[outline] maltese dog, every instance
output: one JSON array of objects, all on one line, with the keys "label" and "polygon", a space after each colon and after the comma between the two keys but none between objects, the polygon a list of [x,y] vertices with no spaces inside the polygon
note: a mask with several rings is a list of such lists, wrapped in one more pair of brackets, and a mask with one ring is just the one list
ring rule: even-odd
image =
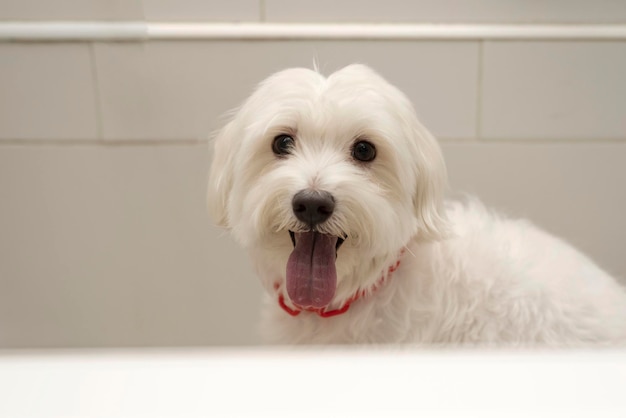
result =
[{"label": "maltese dog", "polygon": [[267,293],[262,328],[269,343],[313,343],[558,344],[618,343],[626,341],[626,292],[616,281],[574,248],[523,220],[510,220],[491,212],[472,198],[462,202],[445,201],[446,169],[438,142],[420,123],[407,97],[365,65],[349,65],[326,78],[314,70],[296,68],[278,72],[260,84],[216,137],[208,191],[209,210],[217,223],[228,228],[248,253]]}]

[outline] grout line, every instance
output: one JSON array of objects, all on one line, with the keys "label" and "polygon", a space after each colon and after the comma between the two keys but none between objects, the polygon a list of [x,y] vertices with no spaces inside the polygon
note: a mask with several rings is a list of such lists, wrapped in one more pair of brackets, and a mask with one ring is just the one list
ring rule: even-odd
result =
[{"label": "grout line", "polygon": [[[0,147],[5,146],[57,146],[61,147],[82,146],[116,147],[167,146],[201,146],[210,145],[211,141],[203,139],[104,139],[100,140],[86,139],[0,139]],[[540,138],[514,138],[502,139],[484,138],[480,141],[470,137],[462,138],[440,137],[437,142],[446,145],[485,145],[489,144],[510,145],[545,145],[549,144],[562,145],[590,145],[594,144],[601,145],[626,145],[626,138],[601,138],[597,139],[581,138],[562,138],[558,139]]]},{"label": "grout line", "polygon": [[533,145],[546,145],[550,144],[567,145],[587,145],[596,144],[600,145],[621,144],[626,145],[626,138],[598,138],[594,139],[586,138],[501,138],[483,137],[478,141],[474,141],[471,139],[445,138],[439,138],[439,142],[443,143],[466,144],[484,145],[489,144]]},{"label": "grout line", "polygon": [[131,147],[140,146],[193,146],[209,144],[209,140],[171,139],[165,139],[161,140],[147,139],[144,140],[140,139],[102,139],[98,140],[88,139],[0,139],[0,147],[5,146],[56,146],[61,147],[84,146],[117,147],[122,147],[127,146]]}]

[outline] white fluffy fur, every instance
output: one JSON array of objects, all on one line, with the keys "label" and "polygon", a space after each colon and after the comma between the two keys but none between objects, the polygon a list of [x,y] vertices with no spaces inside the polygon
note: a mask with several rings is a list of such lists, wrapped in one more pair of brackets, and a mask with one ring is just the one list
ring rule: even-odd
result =
[{"label": "white fluffy fur", "polygon": [[[440,148],[431,134],[419,123],[407,98],[373,71],[362,65],[351,65],[327,77],[309,69],[287,69],[265,80],[217,136],[209,184],[209,208],[217,222],[229,228],[238,242],[247,249],[268,295],[262,326],[268,341],[286,343],[433,343],[560,344],[617,343],[626,341],[626,294],[618,283],[572,247],[526,222],[505,219],[485,209],[478,201],[443,202],[447,176]],[[284,292],[285,268],[293,248],[288,232],[305,230],[291,211],[293,195],[304,188],[330,191],[337,203],[332,217],[318,229],[325,233],[348,237],[337,253],[337,291],[329,309],[340,307],[349,296],[374,284],[405,247],[400,267],[380,290],[354,303],[345,315],[323,319],[308,311],[292,318],[278,306],[275,282],[280,284],[279,291]],[[366,138],[376,146],[377,158],[369,164],[355,162],[349,150],[357,138]],[[287,158],[277,158],[271,150],[272,139],[282,132],[293,136],[297,145]]]}]

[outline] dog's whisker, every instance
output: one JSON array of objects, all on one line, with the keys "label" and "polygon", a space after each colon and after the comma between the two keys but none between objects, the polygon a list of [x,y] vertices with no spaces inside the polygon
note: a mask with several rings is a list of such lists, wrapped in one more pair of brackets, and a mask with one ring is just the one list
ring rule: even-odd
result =
[{"label": "dog's whisker", "polygon": [[409,253],[413,258],[417,258],[416,254],[413,252],[409,246],[405,246],[404,245],[403,250]]}]

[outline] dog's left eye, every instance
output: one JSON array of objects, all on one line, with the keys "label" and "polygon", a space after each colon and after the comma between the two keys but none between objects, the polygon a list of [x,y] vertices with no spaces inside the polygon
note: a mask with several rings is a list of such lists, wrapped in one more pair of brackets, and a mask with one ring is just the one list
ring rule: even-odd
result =
[{"label": "dog's left eye", "polygon": [[284,134],[280,134],[274,138],[272,145],[272,150],[276,155],[281,156],[288,154],[290,154],[295,144],[295,140],[291,136]]},{"label": "dog's left eye", "polygon": [[358,141],[353,145],[352,152],[352,157],[359,161],[366,162],[370,162],[374,160],[376,156],[376,149],[374,145],[367,141]]}]

